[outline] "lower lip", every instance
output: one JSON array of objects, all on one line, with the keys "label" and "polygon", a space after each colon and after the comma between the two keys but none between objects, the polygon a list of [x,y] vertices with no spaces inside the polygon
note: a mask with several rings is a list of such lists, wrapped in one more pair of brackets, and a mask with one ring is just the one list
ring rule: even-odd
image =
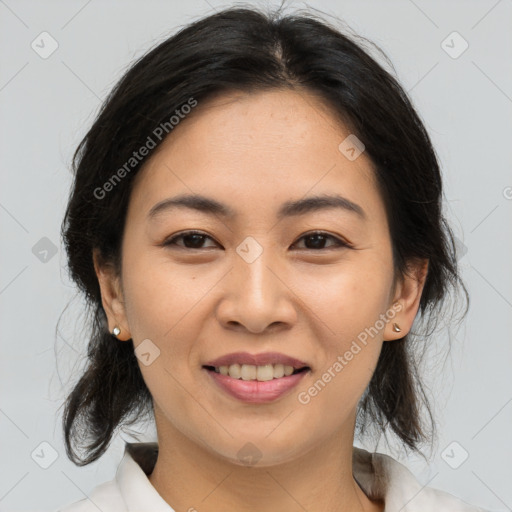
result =
[{"label": "lower lip", "polygon": [[245,381],[241,379],[235,379],[221,374],[214,371],[203,368],[211,377],[218,386],[231,396],[247,403],[259,404],[271,402],[283,396],[298,384],[310,370],[306,370],[296,374],[267,381]]}]

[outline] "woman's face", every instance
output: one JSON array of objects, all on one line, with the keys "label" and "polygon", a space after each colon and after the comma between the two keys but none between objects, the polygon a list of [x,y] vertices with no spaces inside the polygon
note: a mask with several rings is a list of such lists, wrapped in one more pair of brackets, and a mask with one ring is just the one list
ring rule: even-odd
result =
[{"label": "woman's face", "polygon": [[[260,466],[291,460],[338,436],[352,436],[357,404],[375,369],[383,341],[403,337],[415,316],[418,296],[400,282],[395,289],[390,238],[383,201],[379,195],[369,157],[340,145],[350,134],[315,97],[304,92],[274,91],[247,95],[239,93],[200,103],[189,118],[181,121],[136,178],[128,210],[122,249],[122,271],[118,298],[108,299],[109,324],[122,327],[121,340],[132,337],[143,377],[153,397],[158,429],[177,432],[215,454],[241,465],[244,450],[256,451]],[[310,367],[292,388],[282,394],[238,398],[225,391],[204,364],[235,351],[256,354],[275,352],[298,359]],[[232,215],[161,203],[175,197],[196,194],[222,204]],[[319,196],[344,198],[337,206],[290,208],[278,215],[287,204]],[[183,236],[168,244],[174,236],[192,230],[199,231],[201,236]],[[400,324],[402,333],[393,333],[392,322]]]}]

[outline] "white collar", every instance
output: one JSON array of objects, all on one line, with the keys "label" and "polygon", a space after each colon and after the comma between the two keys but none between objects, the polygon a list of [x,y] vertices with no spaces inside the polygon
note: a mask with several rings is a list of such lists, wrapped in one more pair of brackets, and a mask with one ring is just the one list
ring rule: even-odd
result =
[{"label": "white collar", "polygon": [[[471,506],[448,493],[421,485],[410,471],[403,465],[388,455],[377,453],[371,453],[361,448],[353,447],[353,476],[368,497],[372,499],[383,499],[385,503],[385,512],[414,512],[431,510],[457,512],[476,512],[484,510]],[[149,481],[148,476],[152,472],[158,453],[158,445],[155,441],[145,443],[126,443],[123,458],[117,469],[115,480],[121,497],[125,504],[127,512],[138,512],[145,510],[156,512],[174,512],[171,506],[167,504]]]}]

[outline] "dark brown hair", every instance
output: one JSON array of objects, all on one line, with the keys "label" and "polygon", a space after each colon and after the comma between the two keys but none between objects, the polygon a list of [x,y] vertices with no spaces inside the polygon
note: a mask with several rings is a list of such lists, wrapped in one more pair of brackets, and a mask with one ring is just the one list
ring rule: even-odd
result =
[{"label": "dark brown hair", "polygon": [[[79,466],[97,460],[107,449],[116,430],[152,415],[152,398],[139,369],[132,342],[119,342],[109,333],[92,256],[93,249],[98,248],[104,261],[119,266],[121,245],[132,182],[150,155],[133,164],[106,194],[98,192],[164,122],[192,98],[199,103],[216,94],[235,90],[249,92],[272,89],[306,90],[319,96],[337,117],[364,143],[366,153],[374,164],[376,176],[387,211],[396,276],[405,274],[408,262],[418,259],[429,259],[429,269],[421,299],[419,316],[425,329],[393,343],[384,342],[376,370],[360,402],[357,420],[358,431],[366,434],[371,425],[384,433],[389,428],[406,447],[417,451],[420,442],[430,439],[434,429],[431,408],[419,378],[416,357],[427,336],[426,328],[436,322],[449,288],[460,285],[468,297],[457,271],[454,238],[442,214],[442,182],[437,158],[426,130],[402,86],[365,50],[366,38],[347,35],[313,14],[282,15],[280,11],[267,13],[251,8],[231,8],[196,21],[152,49],[128,70],[106,99],[93,125],[79,145],[73,158],[74,180],[62,228],[71,277],[85,295],[92,321],[88,339],[87,366],[66,400],[63,421],[67,456]],[[430,417],[428,426],[422,419],[421,405]]]}]

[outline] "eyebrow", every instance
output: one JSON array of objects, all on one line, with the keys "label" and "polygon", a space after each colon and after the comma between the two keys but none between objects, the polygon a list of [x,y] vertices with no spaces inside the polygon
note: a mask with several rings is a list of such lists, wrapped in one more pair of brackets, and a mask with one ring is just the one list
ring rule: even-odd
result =
[{"label": "eyebrow", "polygon": [[[278,220],[288,217],[298,216],[313,212],[336,208],[357,214],[362,219],[366,219],[366,215],[361,206],[340,195],[319,195],[285,202],[281,206],[277,215]],[[152,207],[148,214],[150,220],[155,218],[161,214],[176,208],[183,208],[195,210],[203,213],[220,216],[226,218],[234,219],[238,216],[237,212],[230,207],[213,199],[197,194],[190,195],[181,195],[174,197],[165,199],[159,202]]]}]

